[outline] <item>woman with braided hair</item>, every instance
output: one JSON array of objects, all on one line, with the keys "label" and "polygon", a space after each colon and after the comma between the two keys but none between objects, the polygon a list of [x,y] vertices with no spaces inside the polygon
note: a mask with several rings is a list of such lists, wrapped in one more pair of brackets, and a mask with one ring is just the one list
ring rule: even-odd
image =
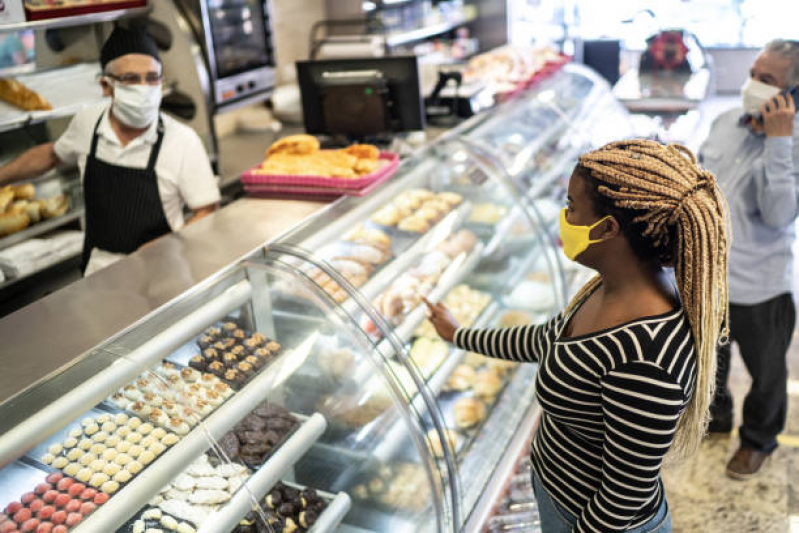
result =
[{"label": "woman with braided hair", "polygon": [[543,532],[608,532],[665,533],[672,529],[660,473],[661,464],[669,449],[684,455],[695,450],[704,435],[714,386],[716,348],[726,315],[728,235],[726,204],[711,174],[700,167],[691,151],[679,145],[665,146],[652,141],[631,140],[615,142],[581,156],[569,183],[568,205],[561,215],[561,236],[566,256],[598,272],[598,276],[584,287],[564,311],[544,325],[488,330],[461,329],[443,305],[430,305],[431,319],[440,336],[464,349],[498,358],[539,363],[536,391],[543,412],[540,426],[532,445],[533,484],[538,502]]}]

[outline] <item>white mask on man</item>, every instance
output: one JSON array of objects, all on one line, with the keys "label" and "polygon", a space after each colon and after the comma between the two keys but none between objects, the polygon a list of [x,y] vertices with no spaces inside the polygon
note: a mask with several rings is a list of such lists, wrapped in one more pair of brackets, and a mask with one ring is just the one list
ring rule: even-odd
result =
[{"label": "white mask on man", "polygon": [[754,117],[760,117],[760,107],[772,99],[780,93],[780,88],[761,82],[750,77],[744,84],[741,91],[743,107],[746,113]]},{"label": "white mask on man", "polygon": [[160,107],[162,95],[161,85],[126,85],[117,82],[113,83],[114,90],[112,108],[114,116],[124,124],[132,128],[144,129],[156,120]]}]

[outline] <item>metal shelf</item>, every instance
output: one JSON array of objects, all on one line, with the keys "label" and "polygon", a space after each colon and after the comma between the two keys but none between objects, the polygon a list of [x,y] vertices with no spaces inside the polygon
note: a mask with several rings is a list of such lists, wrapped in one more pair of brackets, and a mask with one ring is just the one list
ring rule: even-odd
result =
[{"label": "metal shelf", "polygon": [[25,111],[5,102],[0,102],[0,132],[10,131],[33,124],[64,117],[70,117],[85,107],[107,101],[98,82],[98,77],[101,72],[99,64],[85,63],[71,66],[44,70],[18,76],[16,79],[48,100],[54,109],[43,111]]},{"label": "metal shelf", "polygon": [[476,16],[465,16],[458,20],[422,27],[417,29],[403,32],[390,33],[386,35],[386,42],[389,47],[393,47],[436,36],[450,31],[476,20]]},{"label": "metal shelf", "polygon": [[59,217],[37,223],[17,232],[0,239],[0,251],[14,245],[45,234],[80,219],[84,214],[84,208],[80,207],[72,210]]},{"label": "metal shelf", "polygon": [[115,21],[125,18],[143,16],[147,14],[152,10],[152,6],[148,6],[143,7],[122,9],[81,15],[61,17],[49,19],[22,22],[0,25],[0,33],[9,32],[15,32],[27,30],[39,30],[61,28]]},{"label": "metal shelf", "polygon": [[[258,405],[263,401],[268,391],[277,386],[287,376],[279,371],[286,359],[292,357],[293,352],[287,351],[280,360],[274,362],[246,386],[220,407],[150,466],[137,476],[79,526],[78,532],[83,533],[103,533],[116,530],[124,524],[136,510],[142,508],[166,485],[184,470],[186,466],[212,446],[210,438],[218,440]],[[247,482],[247,486],[254,490],[260,488],[262,479],[271,482],[267,488],[276,483],[287,467],[294,463],[326,429],[326,420],[320,415],[314,415],[303,424]],[[239,491],[228,506],[238,513],[240,500],[246,502],[245,509],[233,518],[224,513],[218,517],[218,522],[207,522],[206,527],[213,523],[215,527],[226,518],[234,521],[228,529],[221,528],[217,531],[228,531],[250,510],[251,502],[247,491]]]},{"label": "metal shelf", "polygon": [[[270,489],[276,484],[288,469],[296,463],[321,436],[327,428],[327,422],[321,414],[316,413],[305,421],[286,443],[282,445],[266,463],[247,480],[244,486],[235,493],[229,502],[208,517],[199,529],[199,533],[229,533],[253,507],[253,501],[261,501]],[[349,505],[342,512],[347,513]],[[260,389],[260,393],[264,394],[264,389]]]}]

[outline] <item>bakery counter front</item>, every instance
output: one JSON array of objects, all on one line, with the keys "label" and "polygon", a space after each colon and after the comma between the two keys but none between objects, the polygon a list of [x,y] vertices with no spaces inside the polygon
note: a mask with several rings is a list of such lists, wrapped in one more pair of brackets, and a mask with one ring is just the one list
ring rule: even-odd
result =
[{"label": "bakery counter front", "polygon": [[[302,271],[315,266],[291,251],[263,251],[197,286],[137,324],[95,346],[72,366],[100,369],[90,377],[75,381],[70,370],[45,380],[21,396],[0,405],[0,420],[21,420],[0,434],[0,528],[4,531],[100,532],[160,530],[217,532],[282,531],[453,531],[445,518],[452,514],[446,468],[429,451],[438,434],[425,434],[423,409],[408,401],[414,382],[396,378],[402,369],[376,349],[376,340],[357,321],[370,311],[353,306],[344,310]],[[53,400],[37,410],[25,400],[32,395]],[[394,450],[384,450],[389,438]]]}]

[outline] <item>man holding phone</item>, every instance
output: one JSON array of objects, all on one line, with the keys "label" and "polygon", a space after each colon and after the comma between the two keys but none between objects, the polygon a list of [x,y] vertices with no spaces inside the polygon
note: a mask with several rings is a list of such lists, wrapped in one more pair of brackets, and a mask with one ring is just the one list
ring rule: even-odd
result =
[{"label": "man holding phone", "polygon": [[[744,403],[743,423],[739,430],[740,446],[728,463],[726,470],[729,477],[743,480],[753,476],[777,446],[777,436],[784,430],[787,408],[787,351],[793,336],[796,314],[793,296],[793,248],[796,237],[795,222],[799,214],[799,118],[796,113],[796,89],[799,84],[799,41],[777,39],[769,43],[757,57],[742,90],[742,108],[730,110],[716,119],[699,153],[702,164],[715,174],[729,204],[733,234],[729,267],[730,315],[730,341],[736,343],[753,381]],[[728,433],[732,430],[733,402],[727,385],[730,366],[731,348],[730,344],[718,348],[717,390],[711,410],[710,433]]]}]

